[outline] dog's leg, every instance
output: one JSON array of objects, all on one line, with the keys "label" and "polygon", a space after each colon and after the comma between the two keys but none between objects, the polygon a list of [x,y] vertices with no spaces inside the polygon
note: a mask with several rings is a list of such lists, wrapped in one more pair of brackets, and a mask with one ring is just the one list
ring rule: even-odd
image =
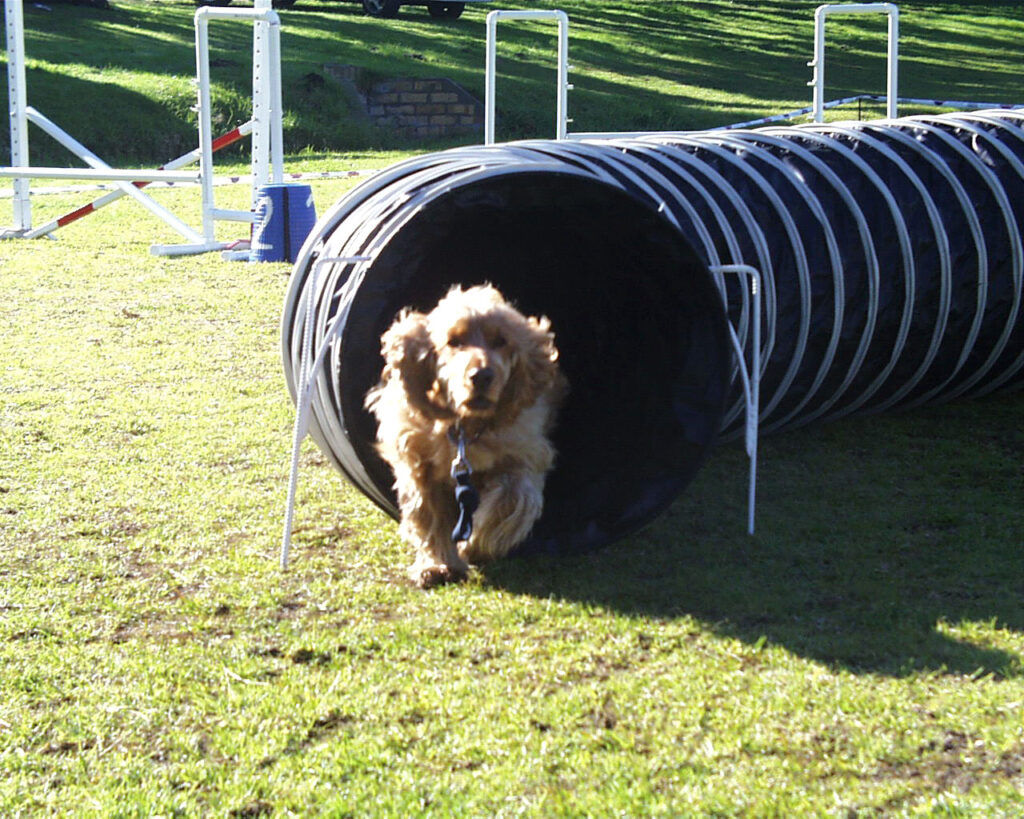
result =
[{"label": "dog's leg", "polygon": [[456,547],[451,541],[451,531],[456,521],[452,488],[443,482],[428,481],[425,485],[414,481],[412,485],[400,483],[398,487],[401,511],[400,535],[415,549],[415,560],[409,571],[410,578],[419,587],[428,588],[446,583],[464,580],[468,573],[468,565],[460,556]]},{"label": "dog's leg", "polygon": [[503,557],[526,538],[543,509],[543,491],[545,475],[528,471],[517,471],[493,476],[482,491],[480,505],[474,516],[474,531],[469,541],[460,548],[460,555],[467,563],[480,563]]}]

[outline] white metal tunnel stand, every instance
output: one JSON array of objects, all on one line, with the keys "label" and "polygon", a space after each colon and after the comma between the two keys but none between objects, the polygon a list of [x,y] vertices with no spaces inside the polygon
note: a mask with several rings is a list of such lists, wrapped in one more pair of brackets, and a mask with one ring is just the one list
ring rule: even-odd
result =
[{"label": "white metal tunnel stand", "polygon": [[730,273],[749,278],[752,299],[751,362],[748,368],[743,353],[743,346],[734,326],[730,321],[729,329],[738,371],[743,386],[745,415],[744,443],[749,462],[748,505],[747,532],[754,535],[758,447],[761,361],[761,274],[757,269],[749,265],[736,264],[711,267],[712,273]]},{"label": "white metal tunnel stand", "polygon": [[315,294],[320,275],[325,265],[335,263],[356,265],[355,273],[373,259],[369,256],[348,256],[344,257],[326,257],[317,260],[311,272],[312,285],[306,292],[304,305],[305,321],[302,344],[300,369],[296,375],[296,407],[287,500],[280,558],[281,569],[287,569],[289,558],[296,496],[301,443],[308,433],[312,403],[312,394],[317,376],[324,363],[327,354],[344,325],[341,314],[335,316],[315,357],[312,353],[312,335]]}]

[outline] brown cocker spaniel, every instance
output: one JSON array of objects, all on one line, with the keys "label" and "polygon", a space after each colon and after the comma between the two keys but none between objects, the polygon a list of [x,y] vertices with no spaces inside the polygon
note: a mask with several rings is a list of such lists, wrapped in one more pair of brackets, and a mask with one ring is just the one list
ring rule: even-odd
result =
[{"label": "brown cocker spaniel", "polygon": [[380,383],[367,394],[366,406],[378,420],[377,449],[393,469],[401,516],[400,533],[417,554],[409,576],[423,588],[466,578],[469,566],[502,557],[524,540],[542,511],[545,479],[556,455],[548,436],[566,388],[548,318],[523,317],[492,285],[452,288],[429,314],[404,309],[382,337],[382,352],[385,362]]}]

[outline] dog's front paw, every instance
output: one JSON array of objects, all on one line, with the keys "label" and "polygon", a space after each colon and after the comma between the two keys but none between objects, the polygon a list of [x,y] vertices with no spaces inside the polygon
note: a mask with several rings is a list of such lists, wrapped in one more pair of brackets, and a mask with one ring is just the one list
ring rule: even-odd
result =
[{"label": "dog's front paw", "polygon": [[424,566],[417,564],[410,569],[410,578],[420,589],[428,589],[450,583],[462,582],[468,577],[467,571],[461,568],[445,565],[436,565]]}]

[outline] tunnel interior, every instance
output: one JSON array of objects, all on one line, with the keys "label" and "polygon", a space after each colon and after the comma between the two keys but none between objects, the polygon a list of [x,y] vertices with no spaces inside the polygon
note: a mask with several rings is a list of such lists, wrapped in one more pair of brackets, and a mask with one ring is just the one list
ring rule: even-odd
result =
[{"label": "tunnel interior", "polygon": [[390,468],[374,452],[375,422],[362,406],[365,393],[378,381],[382,363],[378,339],[404,306],[428,312],[453,284],[493,283],[525,314],[550,317],[570,391],[553,436],[559,455],[545,491],[545,513],[520,551],[577,552],[604,545],[641,527],[676,497],[702,465],[719,431],[730,382],[731,350],[722,299],[706,266],[679,232],[649,204],[613,186],[578,175],[549,171],[494,175],[456,186],[424,203],[387,236],[362,280],[346,294],[350,304],[333,368],[336,400],[348,441],[379,493],[393,499],[384,510],[395,516]]}]

